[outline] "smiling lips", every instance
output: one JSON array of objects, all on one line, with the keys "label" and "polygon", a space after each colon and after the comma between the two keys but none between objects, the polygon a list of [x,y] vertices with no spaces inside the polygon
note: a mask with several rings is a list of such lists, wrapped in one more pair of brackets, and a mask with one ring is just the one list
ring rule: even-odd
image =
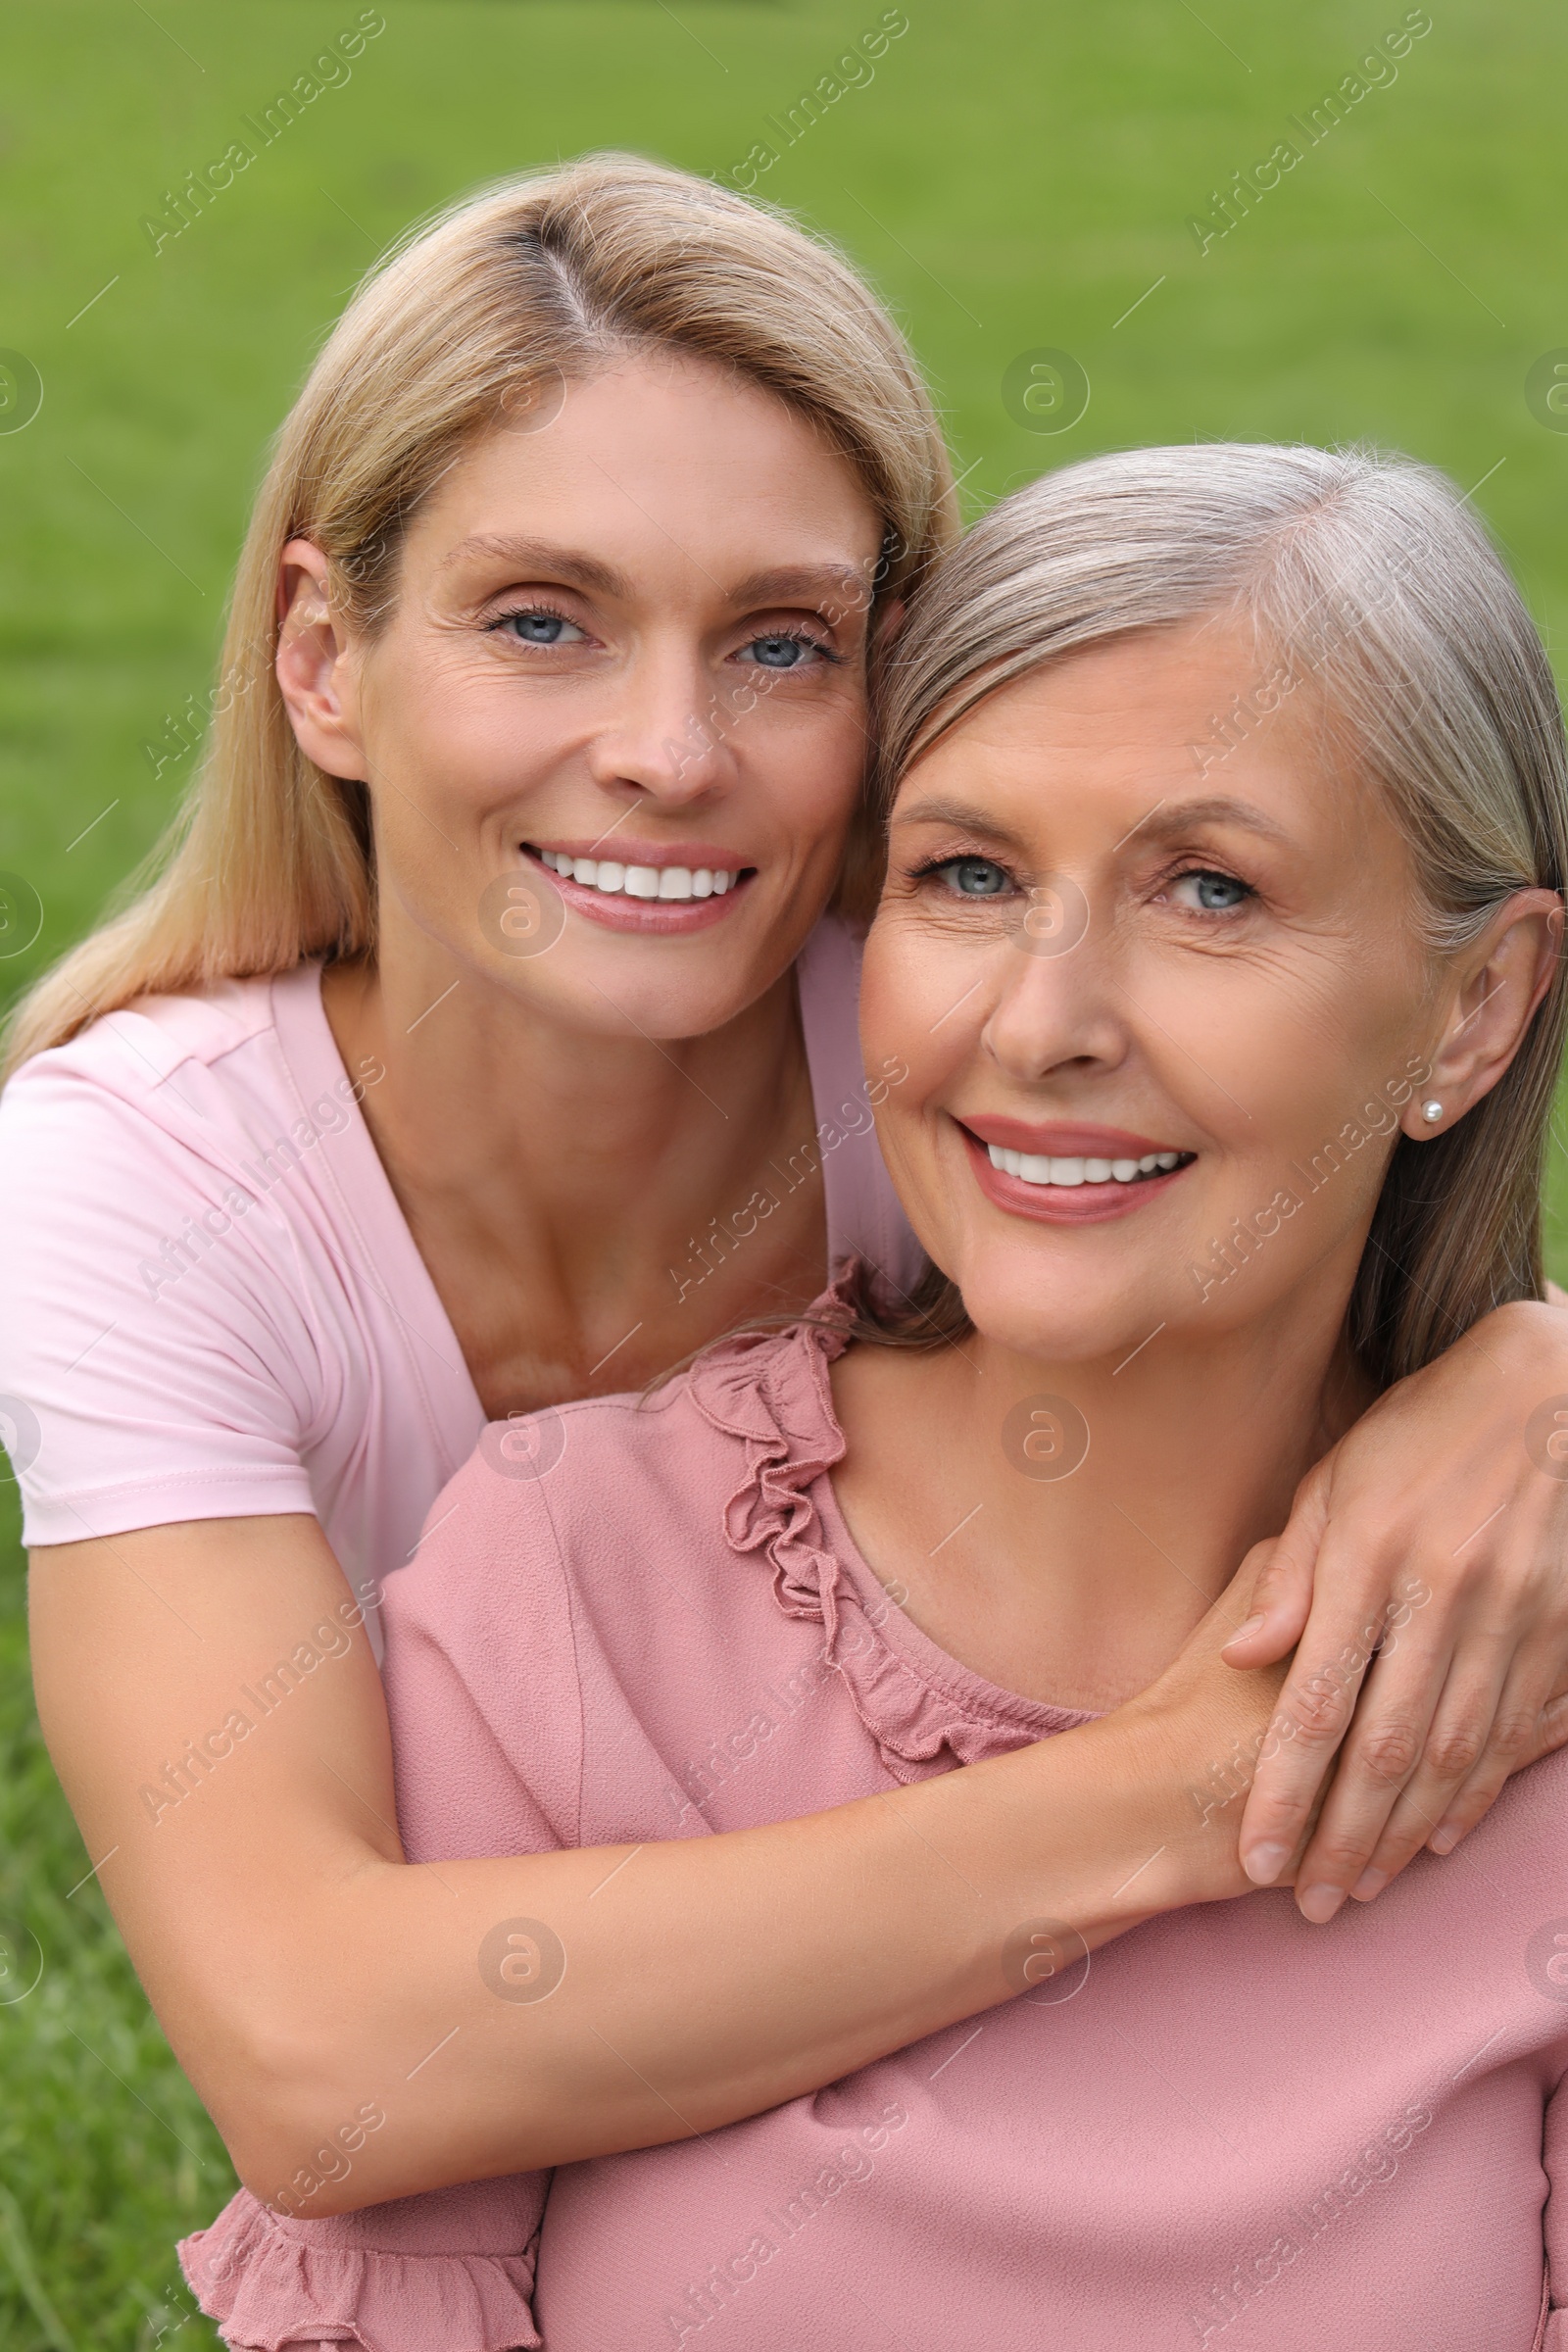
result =
[{"label": "smiling lips", "polygon": [[1147,1154],[1139,1158],[1119,1157],[1113,1160],[1080,1155],[1051,1156],[1022,1153],[994,1144],[987,1147],[992,1165],[1036,1186],[1077,1187],[1085,1183],[1098,1184],[1112,1181],[1122,1185],[1177,1166],[1181,1155],[1175,1151]]},{"label": "smiling lips", "polygon": [[1168,1188],[1194,1160],[1195,1154],[1142,1136],[1111,1128],[1057,1123],[1035,1127],[1005,1118],[984,1118],[958,1124],[981,1189],[998,1207],[1052,1222],[1096,1222],[1129,1213]]},{"label": "smiling lips", "polygon": [[542,861],[553,870],[604,895],[624,895],[645,901],[678,902],[723,895],[731,888],[741,868],[689,867],[680,863],[661,866],[571,856],[545,849],[539,853]]},{"label": "smiling lips", "polygon": [[664,937],[704,929],[723,919],[756,878],[757,868],[739,863],[732,852],[708,843],[684,843],[667,848],[627,839],[616,858],[593,856],[598,844],[564,844],[547,848],[524,842],[523,854],[546,868],[567,905],[605,928]]}]

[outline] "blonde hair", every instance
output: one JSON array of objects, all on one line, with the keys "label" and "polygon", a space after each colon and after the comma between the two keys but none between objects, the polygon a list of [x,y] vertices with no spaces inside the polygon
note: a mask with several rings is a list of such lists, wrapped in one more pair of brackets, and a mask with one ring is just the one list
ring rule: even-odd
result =
[{"label": "blonde hair", "polygon": [[[665,348],[710,360],[768,390],[812,421],[855,468],[885,524],[877,596],[898,596],[951,541],[956,529],[951,468],[938,420],[906,341],[866,285],[837,252],[768,207],[635,157],[603,155],[492,186],[413,232],[366,279],[324,345],[276,442],[238,564],[209,742],[192,792],[138,897],[63,959],[21,1003],[10,1024],[8,1069],[140,995],[192,990],[221,978],[283,971],[312,956],[358,956],[375,945],[369,812],[364,786],[322,772],[298,748],[274,677],[278,557],[290,538],[308,536],[330,557],[333,605],[368,635],[389,608],[407,521],[418,501],[473,439],[626,348]],[[852,865],[874,861],[875,825],[865,816]]]},{"label": "blonde hair", "polygon": [[[1331,742],[1381,788],[1409,844],[1432,950],[1448,955],[1476,937],[1509,895],[1535,885],[1562,891],[1568,870],[1568,771],[1560,708],[1544,646],[1503,564],[1451,482],[1403,456],[1294,446],[1220,444],[1113,453],[1051,473],[989,512],[916,600],[882,693],[880,787],[885,804],[905,769],[988,695],[1044,662],[1127,632],[1173,626],[1226,612],[1250,617],[1273,686],[1216,715],[1206,743],[1193,746],[1196,773],[1209,773],[1283,702],[1307,687]],[[1420,1367],[1497,1303],[1542,1295],[1540,1187],[1568,1006],[1562,958],[1509,1070],[1469,1113],[1430,1143],[1401,1137],[1392,1156],[1349,1307],[1348,1333],[1363,1364],[1383,1384]],[[936,1276],[920,1300],[932,1340],[961,1328],[961,1299]]]}]

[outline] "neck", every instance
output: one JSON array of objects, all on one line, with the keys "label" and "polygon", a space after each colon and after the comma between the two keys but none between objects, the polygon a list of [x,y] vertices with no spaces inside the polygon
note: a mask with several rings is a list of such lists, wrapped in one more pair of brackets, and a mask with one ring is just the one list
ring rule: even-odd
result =
[{"label": "neck", "polygon": [[976,1335],[931,1358],[857,1347],[842,1360],[839,1390],[850,1451],[836,1482],[851,1526],[880,1575],[909,1588],[908,1611],[937,1642],[998,1683],[1063,1705],[1106,1709],[1150,1685],[1234,1575],[1249,1547],[1282,1529],[1298,1481],[1372,1398],[1340,1341],[1348,1279],[1320,1263],[1309,1286],[1254,1323],[1200,1340],[1161,1334],[1127,1361],[1125,1348],[1099,1361],[1025,1355]]},{"label": "neck", "polygon": [[634,1387],[744,1313],[775,1305],[780,1263],[799,1264],[801,1303],[821,1287],[820,1182],[808,1173],[757,1239],[731,1257],[710,1239],[752,1197],[770,1154],[783,1162],[815,1129],[792,972],[732,1020],[702,1037],[667,1041],[570,1023],[489,983],[391,914],[377,962],[327,972],[322,1001],[340,1050],[351,1066],[369,1054],[385,1068],[362,1105],[383,1164],[453,1322],[487,1409],[494,1415],[599,1389]]},{"label": "neck", "polygon": [[368,1101],[374,1126],[400,1134],[400,1161],[426,1182],[466,1181],[499,1165],[523,1173],[529,1197],[570,1224],[587,1181],[599,1200],[642,1198],[656,1166],[692,1152],[713,1180],[702,1189],[726,1197],[727,1163],[748,1164],[759,1129],[776,1119],[782,1081],[805,1058],[790,972],[730,1022],[699,1038],[666,1040],[573,1025],[432,958],[401,958],[329,972],[323,993],[330,1021],[344,1051],[374,1054],[387,1073]]}]

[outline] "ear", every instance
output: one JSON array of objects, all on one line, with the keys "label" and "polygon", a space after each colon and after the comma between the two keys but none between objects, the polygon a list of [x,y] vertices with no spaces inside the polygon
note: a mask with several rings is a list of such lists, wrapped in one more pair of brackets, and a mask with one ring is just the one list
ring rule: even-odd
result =
[{"label": "ear", "polygon": [[330,775],[366,781],[368,769],[361,742],[357,662],[346,633],[330,603],[328,559],[313,542],[299,538],[288,542],[281,559],[277,596],[279,637],[274,670],[296,738],[308,758]]},{"label": "ear", "polygon": [[[1557,892],[1537,888],[1514,893],[1497,910],[1482,934],[1455,962],[1446,987],[1441,1040],[1431,1054],[1431,1076],[1406,1108],[1401,1124],[1405,1134],[1426,1141],[1446,1131],[1497,1084],[1522,1045],[1534,1015],[1548,990],[1561,954],[1564,920],[1563,901]],[[1440,1116],[1429,1120],[1423,1108],[1428,1102],[1441,1104]]]}]

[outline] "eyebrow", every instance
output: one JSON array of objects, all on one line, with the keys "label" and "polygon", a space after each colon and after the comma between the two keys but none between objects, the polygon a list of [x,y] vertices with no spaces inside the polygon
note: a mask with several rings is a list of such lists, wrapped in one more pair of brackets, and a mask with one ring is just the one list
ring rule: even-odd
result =
[{"label": "eyebrow", "polygon": [[1293,839],[1287,830],[1255,805],[1244,800],[1223,796],[1193,800],[1156,802],[1125,840],[1148,830],[1161,835],[1176,832],[1193,825],[1229,824],[1240,826],[1277,844],[1288,847]]},{"label": "eyebrow", "polygon": [[1022,837],[998,821],[993,813],[976,806],[959,801],[939,798],[923,800],[894,814],[890,821],[890,829],[918,824],[941,824],[981,835],[1018,851],[1026,847]]},{"label": "eyebrow", "polygon": [[743,610],[769,605],[801,602],[818,604],[849,597],[851,610],[867,611],[871,602],[869,566],[830,564],[782,566],[757,571],[741,579],[728,593],[727,600],[734,609]]},{"label": "eyebrow", "polygon": [[[1274,843],[1288,847],[1293,837],[1264,811],[1248,802],[1226,796],[1177,802],[1157,800],[1122,839],[1123,843],[1140,834],[1172,835],[1197,824],[1237,824]],[[891,820],[893,826],[938,823],[981,834],[1013,847],[1024,848],[1022,837],[998,821],[994,813],[975,805],[941,798],[921,800],[897,813]]]},{"label": "eyebrow", "polygon": [[524,536],[484,533],[467,536],[449,551],[436,568],[440,574],[466,560],[486,556],[503,562],[529,575],[547,575],[591,592],[626,600],[632,592],[626,576],[596,559],[562,545]]}]

